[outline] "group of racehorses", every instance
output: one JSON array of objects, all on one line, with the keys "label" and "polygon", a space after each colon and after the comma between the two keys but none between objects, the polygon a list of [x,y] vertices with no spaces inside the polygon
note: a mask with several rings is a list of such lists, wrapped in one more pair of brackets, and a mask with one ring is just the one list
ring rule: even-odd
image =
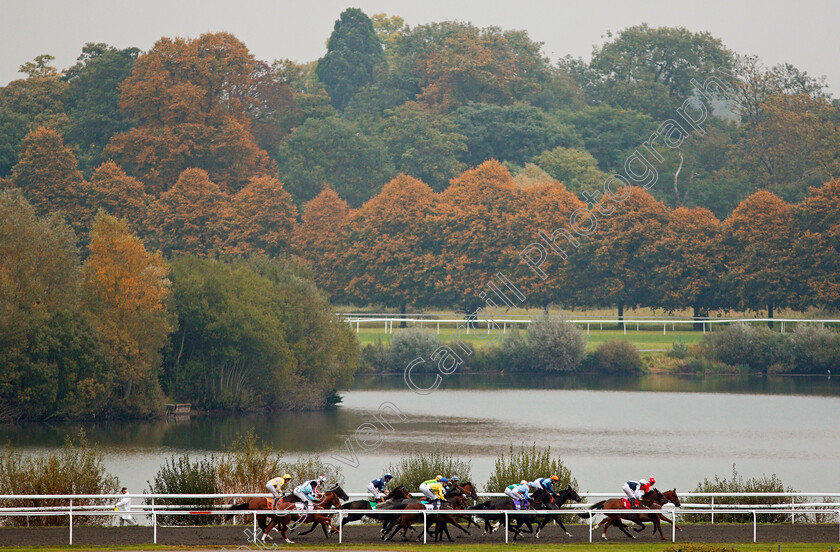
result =
[{"label": "group of racehorses", "polygon": [[[339,530],[330,521],[335,509],[348,510],[366,510],[365,512],[342,515],[341,526],[364,517],[382,522],[381,536],[383,540],[391,540],[401,529],[403,538],[407,539],[408,531],[415,532],[414,524],[423,521],[427,505],[420,500],[412,499],[408,490],[401,485],[390,491],[382,501],[372,506],[370,500],[351,500],[341,487],[336,485],[323,493],[310,510],[294,495],[286,495],[281,502],[265,498],[254,498],[247,502],[233,505],[230,510],[271,510],[271,513],[257,515],[256,520],[262,532],[262,542],[275,527],[288,544],[292,542],[287,535],[289,528],[312,522],[312,527],[299,534],[304,535],[321,526],[326,537]],[[482,529],[471,515],[457,513],[461,510],[511,511],[507,515],[503,513],[474,514],[484,522],[484,534],[490,534],[501,526],[506,517],[514,539],[525,533],[533,533],[537,539],[542,529],[553,520],[558,523],[567,536],[571,536],[562,522],[560,509],[568,500],[580,502],[581,498],[570,486],[564,490],[552,493],[540,488],[533,493],[526,509],[522,511],[510,498],[496,498],[469,506],[467,500],[479,500],[474,484],[468,482],[461,485],[451,485],[438,509],[428,511],[423,529],[437,541],[445,535],[452,542],[448,527],[452,525],[468,535],[471,524]],[[606,541],[606,530],[611,526],[617,527],[628,537],[635,538],[623,523],[622,518],[638,525],[633,529],[638,532],[644,529],[644,522],[652,522],[654,531],[664,540],[660,521],[672,522],[660,512],[662,506],[670,502],[679,508],[680,502],[675,489],[663,493],[652,487],[642,498],[638,507],[631,510],[624,509],[622,499],[610,499],[599,502],[578,516],[585,519],[592,518],[594,510],[625,510],[620,513],[609,513],[596,527],[603,527],[602,538]],[[405,512],[400,514],[377,514],[381,510]],[[236,514],[227,514],[225,520],[231,519]],[[468,525],[463,528],[458,521],[465,521]],[[527,513],[529,509],[541,512]],[[545,513],[554,510],[558,513]]]}]

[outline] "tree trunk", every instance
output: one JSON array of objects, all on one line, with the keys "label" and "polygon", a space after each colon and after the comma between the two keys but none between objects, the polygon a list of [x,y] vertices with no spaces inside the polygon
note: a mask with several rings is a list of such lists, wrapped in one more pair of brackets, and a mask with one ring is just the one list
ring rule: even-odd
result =
[{"label": "tree trunk", "polygon": [[678,184],[679,175],[683,166],[684,158],[681,152],[679,155],[680,159],[680,162],[674,176],[674,181],[673,185],[675,194],[675,208],[681,205],[680,195],[679,191]]},{"label": "tree trunk", "polygon": [[623,303],[619,302],[618,305],[618,313],[619,329],[621,329],[624,316],[624,307]]},{"label": "tree trunk", "polygon": [[406,306],[407,301],[403,298],[400,302],[400,312],[402,316],[402,320],[400,324],[401,329],[402,328],[406,328],[407,327],[407,323],[405,319],[406,317]]},{"label": "tree trunk", "polygon": [[774,313],[774,308],[772,304],[768,306],[768,318],[772,320],[768,321],[768,327],[773,330],[774,325],[773,321]]},{"label": "tree trunk", "polygon": [[695,321],[693,325],[694,331],[702,331],[703,327],[703,322],[696,320],[703,315],[699,306],[694,305],[693,308],[693,317]]}]

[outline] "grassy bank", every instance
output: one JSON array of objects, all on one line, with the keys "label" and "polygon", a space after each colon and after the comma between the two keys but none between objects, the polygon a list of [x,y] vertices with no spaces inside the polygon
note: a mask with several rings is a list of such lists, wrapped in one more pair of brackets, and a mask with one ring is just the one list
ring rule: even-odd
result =
[{"label": "grassy bank", "polygon": [[[602,330],[591,328],[588,338],[587,350],[593,350],[598,344],[611,340],[622,340],[632,343],[638,350],[658,350],[662,351],[670,349],[673,343],[681,343],[691,344],[699,342],[703,338],[703,333],[699,331],[693,331],[685,324],[683,329],[678,324],[673,332],[668,325],[667,334],[663,335],[662,329],[656,330],[635,329],[635,324],[628,324],[626,335],[622,329],[606,329]],[[361,327],[357,335],[361,346],[373,344],[380,340],[386,346],[390,344],[391,338],[401,329],[394,327],[393,334],[386,332],[384,328]],[[462,334],[461,338],[465,342],[478,348],[484,346],[486,342],[473,335]],[[442,328],[439,335],[442,341],[447,344],[454,339],[455,333],[454,328]],[[436,327],[432,324],[429,330],[436,331]]]}]

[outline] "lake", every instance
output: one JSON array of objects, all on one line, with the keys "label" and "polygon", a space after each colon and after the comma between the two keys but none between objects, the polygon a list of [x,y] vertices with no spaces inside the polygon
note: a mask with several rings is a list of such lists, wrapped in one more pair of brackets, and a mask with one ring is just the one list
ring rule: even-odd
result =
[{"label": "lake", "polygon": [[407,389],[402,377],[358,376],[354,388],[343,393],[342,406],[329,412],[228,416],[197,416],[184,421],[106,422],[87,424],[0,424],[0,442],[10,442],[34,454],[60,446],[66,435],[84,427],[91,439],[100,444],[107,466],[133,492],[143,491],[166,456],[186,452],[199,456],[212,454],[253,428],[259,438],[289,455],[316,452],[326,457],[345,453],[344,442],[361,423],[370,422],[382,402],[392,402],[407,418],[399,424],[390,416],[394,429],[375,450],[364,451],[356,445],[359,467],[342,467],[349,492],[359,492],[401,455],[440,446],[471,462],[473,479],[481,485],[487,480],[497,454],[513,445],[549,446],[561,457],[579,483],[579,492],[619,492],[623,481],[654,475],[659,487],[690,491],[705,478],[731,477],[733,463],[744,477],[776,474],[785,484],[804,492],[840,492],[840,474],[837,469],[840,435],[836,422],[840,411],[840,377],[771,377],[749,376],[681,377],[654,375],[635,377],[507,375],[493,376],[456,373],[445,378],[437,391],[421,396]]}]

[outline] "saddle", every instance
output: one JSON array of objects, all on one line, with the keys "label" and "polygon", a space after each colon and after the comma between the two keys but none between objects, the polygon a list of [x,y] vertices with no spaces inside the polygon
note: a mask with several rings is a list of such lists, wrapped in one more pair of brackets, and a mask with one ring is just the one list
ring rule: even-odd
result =
[{"label": "saddle", "polygon": [[529,501],[525,500],[513,500],[514,505],[517,510],[523,509],[527,509],[529,506]]},{"label": "saddle", "polygon": [[634,507],[631,503],[629,499],[625,498],[622,498],[622,507],[625,509],[633,509]]}]

